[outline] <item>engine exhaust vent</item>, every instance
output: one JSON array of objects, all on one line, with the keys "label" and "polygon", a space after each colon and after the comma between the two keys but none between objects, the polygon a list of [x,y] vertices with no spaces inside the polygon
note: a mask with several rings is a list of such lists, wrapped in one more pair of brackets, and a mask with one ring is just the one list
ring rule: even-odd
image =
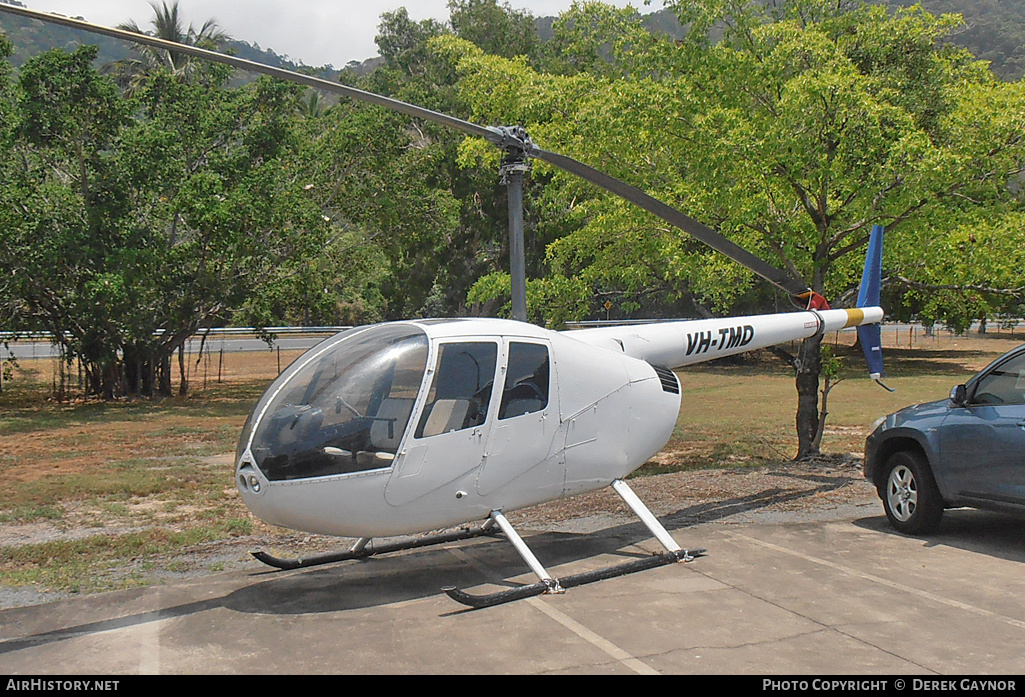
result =
[{"label": "engine exhaust vent", "polygon": [[674,394],[680,394],[680,389],[679,382],[675,373],[669,369],[656,366],[652,366],[656,373],[661,383],[663,391]]}]

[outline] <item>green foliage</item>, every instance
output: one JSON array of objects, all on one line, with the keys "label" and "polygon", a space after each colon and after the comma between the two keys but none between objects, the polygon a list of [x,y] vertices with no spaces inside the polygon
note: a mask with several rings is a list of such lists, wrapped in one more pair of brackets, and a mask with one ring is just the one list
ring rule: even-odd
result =
[{"label": "green foliage", "polygon": [[90,392],[103,395],[167,393],[170,383],[170,356],[197,327],[223,322],[246,298],[257,293],[280,263],[309,256],[322,247],[326,228],[320,211],[303,189],[304,149],[295,136],[294,112],[300,93],[295,87],[264,80],[234,91],[218,88],[217,70],[192,83],[166,73],[154,73],[131,98],[91,67],[92,49],[87,47],[70,54],[54,50],[29,61],[20,71],[19,134],[4,164],[7,186],[2,189],[6,235],[1,261],[15,302],[11,310],[13,327],[45,328],[64,338],[65,356],[82,359]]},{"label": "green foliage", "polygon": [[[950,13],[962,15],[964,25],[948,39],[950,43],[968,50],[980,59],[987,61],[994,73],[1002,79],[1009,81],[1019,81],[1025,73],[1025,5],[1019,2],[1003,0],[921,0],[920,4],[928,11],[935,14]],[[909,0],[884,0],[884,4],[890,7],[905,6],[915,4]]]},{"label": "green foliage", "polygon": [[248,326],[326,326],[368,324],[383,320],[388,306],[380,288],[388,276],[388,261],[379,247],[366,235],[358,231],[346,232],[336,231],[335,236],[315,256],[287,261],[275,268],[260,293],[250,296],[235,318],[235,322]]},{"label": "green foliage", "polygon": [[411,19],[405,7],[400,7],[394,11],[383,13],[376,41],[381,57],[385,59],[389,68],[396,70],[405,75],[418,76],[427,74],[432,68],[435,61],[427,46],[428,40],[445,32],[446,28],[439,22],[429,19],[418,22]]},{"label": "green foliage", "polygon": [[486,53],[506,57],[522,56],[532,60],[537,59],[540,49],[540,42],[533,16],[526,12],[514,9],[507,3],[499,3],[494,0],[449,0],[450,23],[456,35],[474,44]]},{"label": "green foliage", "polygon": [[[581,279],[552,274],[543,278],[527,280],[526,294],[528,321],[552,329],[562,329],[567,322],[579,319],[586,314],[591,303],[591,286]],[[468,302],[497,307],[499,315],[508,316],[511,311],[511,281],[509,273],[497,272],[480,278],[469,291]]]},{"label": "green foliage", "polygon": [[[982,62],[948,42],[963,27],[958,16],[832,0],[669,2],[675,21],[653,33],[651,18],[596,2],[580,2],[554,22],[551,40],[541,43],[533,17],[496,0],[452,0],[450,22],[413,21],[403,8],[382,15],[378,38],[384,64],[370,75],[345,75],[352,85],[483,123],[522,124],[542,147],[570,155],[649,191],[834,298],[857,285],[862,252],[871,224],[887,226],[887,289],[910,313],[960,326],[974,318],[1015,312],[1021,303],[1020,174],[1024,167],[1025,86],[997,80]],[[46,328],[69,336],[64,350],[88,363],[90,390],[107,395],[167,391],[172,353],[196,327],[232,321],[261,326],[280,323],[351,324],[406,317],[506,313],[508,254],[505,191],[495,175],[500,154],[488,144],[369,105],[312,100],[292,87],[265,80],[231,88],[227,69],[195,62],[158,70],[156,53],[127,93],[93,67],[94,49],[36,55],[15,79],[9,64],[0,61],[0,222],[7,232],[0,253],[0,323],[15,329]],[[533,320],[551,326],[603,312],[603,301],[613,298],[617,314],[660,315],[732,313],[780,306],[748,272],[636,208],[537,161],[525,190],[529,311]],[[157,11],[162,28],[186,43],[221,39],[214,25],[188,30],[171,4]]]},{"label": "green foliage", "polygon": [[1025,264],[1025,215],[1016,213],[982,218],[966,219],[956,227],[949,229],[922,226],[914,246],[918,254],[906,261],[907,274],[895,280],[903,294],[900,299],[903,306],[914,313],[927,325],[943,322],[959,333],[965,331],[974,320],[986,320],[1004,315],[1021,316],[1025,286],[1021,275]]}]

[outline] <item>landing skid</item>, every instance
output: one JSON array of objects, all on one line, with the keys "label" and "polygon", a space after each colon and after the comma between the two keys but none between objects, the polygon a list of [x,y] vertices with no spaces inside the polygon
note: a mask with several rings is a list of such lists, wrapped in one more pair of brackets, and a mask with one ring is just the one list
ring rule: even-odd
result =
[{"label": "landing skid", "polygon": [[683,550],[655,517],[623,481],[619,480],[612,483],[613,488],[639,517],[666,550],[648,557],[579,574],[556,578],[547,572],[501,512],[495,510],[481,526],[380,544],[371,544],[371,538],[360,538],[348,551],[322,554],[304,558],[284,559],[259,551],[251,553],[256,559],[274,568],[286,570],[304,568],[350,560],[363,559],[382,554],[486,536],[494,536],[498,527],[539,579],[537,583],[489,594],[473,595],[453,587],[442,588],[453,600],[475,609],[484,608],[548,593],[560,593],[570,588],[679,562],[689,562],[705,553],[704,549]]},{"label": "landing skid", "polygon": [[556,578],[546,571],[501,512],[494,510],[489,521],[495,522],[539,579],[537,583],[494,593],[477,595],[467,593],[454,587],[443,587],[446,594],[454,600],[475,609],[490,607],[512,601],[547,594],[564,592],[565,589],[679,562],[687,562],[705,554],[705,549],[686,550],[681,548],[651,512],[621,479],[612,483],[614,489],[649,529],[666,550],[655,554],[650,557],[579,574]]},{"label": "landing skid", "polygon": [[371,544],[370,538],[361,538],[347,551],[322,554],[304,558],[285,559],[274,556],[262,551],[251,552],[256,559],[272,567],[285,570],[304,568],[349,560],[362,559],[386,553],[418,548],[494,534],[493,523],[491,518],[480,526],[472,528],[462,528],[456,531],[424,536],[381,544]]},{"label": "landing skid", "polygon": [[475,609],[490,607],[504,603],[550,593],[558,593],[570,588],[678,562],[687,562],[705,554],[704,548],[694,550],[680,550],[676,552],[659,552],[650,557],[579,574],[543,580],[536,583],[494,593],[477,595],[469,594],[454,587],[443,588],[450,598]]}]

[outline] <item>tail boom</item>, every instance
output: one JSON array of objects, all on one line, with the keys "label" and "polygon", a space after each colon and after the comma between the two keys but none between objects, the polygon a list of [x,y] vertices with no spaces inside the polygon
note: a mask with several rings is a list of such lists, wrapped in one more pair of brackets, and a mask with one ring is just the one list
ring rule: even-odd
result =
[{"label": "tail boom", "polygon": [[568,331],[567,335],[586,343],[629,355],[655,365],[672,369],[810,337],[814,334],[879,323],[885,314],[880,306],[860,308],[799,312],[715,319],[670,322]]}]

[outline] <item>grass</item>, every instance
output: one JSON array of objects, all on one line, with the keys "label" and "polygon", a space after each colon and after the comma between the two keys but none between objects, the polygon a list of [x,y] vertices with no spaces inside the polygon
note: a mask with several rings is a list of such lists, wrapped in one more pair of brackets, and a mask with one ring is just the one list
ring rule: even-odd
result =
[{"label": "grass", "polygon": [[86,399],[52,400],[54,362],[48,359],[22,360],[13,379],[5,382],[0,398],[0,534],[5,529],[43,541],[0,547],[0,584],[64,592],[85,592],[138,585],[152,576],[140,560],[177,554],[190,546],[250,534],[261,528],[235,494],[230,456],[248,412],[277,372],[277,357],[258,353],[227,355],[223,380],[193,381],[189,396],[159,400],[127,400],[109,403]]},{"label": "grass", "polygon": [[118,535],[96,535],[74,540],[62,540],[0,549],[0,583],[11,586],[31,586],[70,593],[91,592],[142,585],[146,583],[144,576],[132,572],[135,561],[176,552],[187,547],[224,538],[228,531],[218,526],[194,526],[182,531],[170,531],[159,527]]},{"label": "grass", "polygon": [[[250,515],[234,490],[231,454],[249,410],[278,371],[276,354],[226,354],[222,382],[194,380],[188,397],[106,403],[82,399],[62,401],[51,400],[53,362],[47,359],[23,361],[0,395],[0,534],[37,531],[39,541],[0,547],[0,584],[64,592],[90,592],[156,582],[156,560],[163,558],[166,572],[183,562],[173,560],[197,545],[274,531]],[[792,373],[779,360],[761,351],[741,361],[700,365],[680,372],[683,404],[675,432],[664,450],[639,475],[703,468],[760,466],[793,458],[797,448],[794,426],[796,395]],[[943,336],[912,341],[890,336],[884,348],[891,394],[863,376],[863,361],[838,337],[833,338],[837,353],[845,357],[846,373],[829,395],[829,413],[822,448],[824,453],[859,454],[870,424],[880,416],[912,403],[945,398],[951,387],[1024,339],[1007,333],[978,338]],[[286,366],[296,354],[281,356]]]},{"label": "grass", "polygon": [[[682,408],[675,432],[663,452],[641,470],[639,474],[717,467],[763,465],[770,462],[791,459],[798,453],[795,420],[797,397],[792,370],[767,352],[755,352],[740,360],[703,364],[680,371]],[[829,393],[827,419],[821,448],[823,453],[860,456],[869,427],[879,417],[910,404],[946,398],[952,386],[964,381],[999,355],[1020,344],[1025,337],[1004,332],[980,337],[939,336],[896,345],[892,333],[884,347],[887,376],[884,382],[896,392],[888,392],[865,375],[863,358],[845,336],[831,338],[835,353],[844,359],[844,369],[840,380]]]}]

